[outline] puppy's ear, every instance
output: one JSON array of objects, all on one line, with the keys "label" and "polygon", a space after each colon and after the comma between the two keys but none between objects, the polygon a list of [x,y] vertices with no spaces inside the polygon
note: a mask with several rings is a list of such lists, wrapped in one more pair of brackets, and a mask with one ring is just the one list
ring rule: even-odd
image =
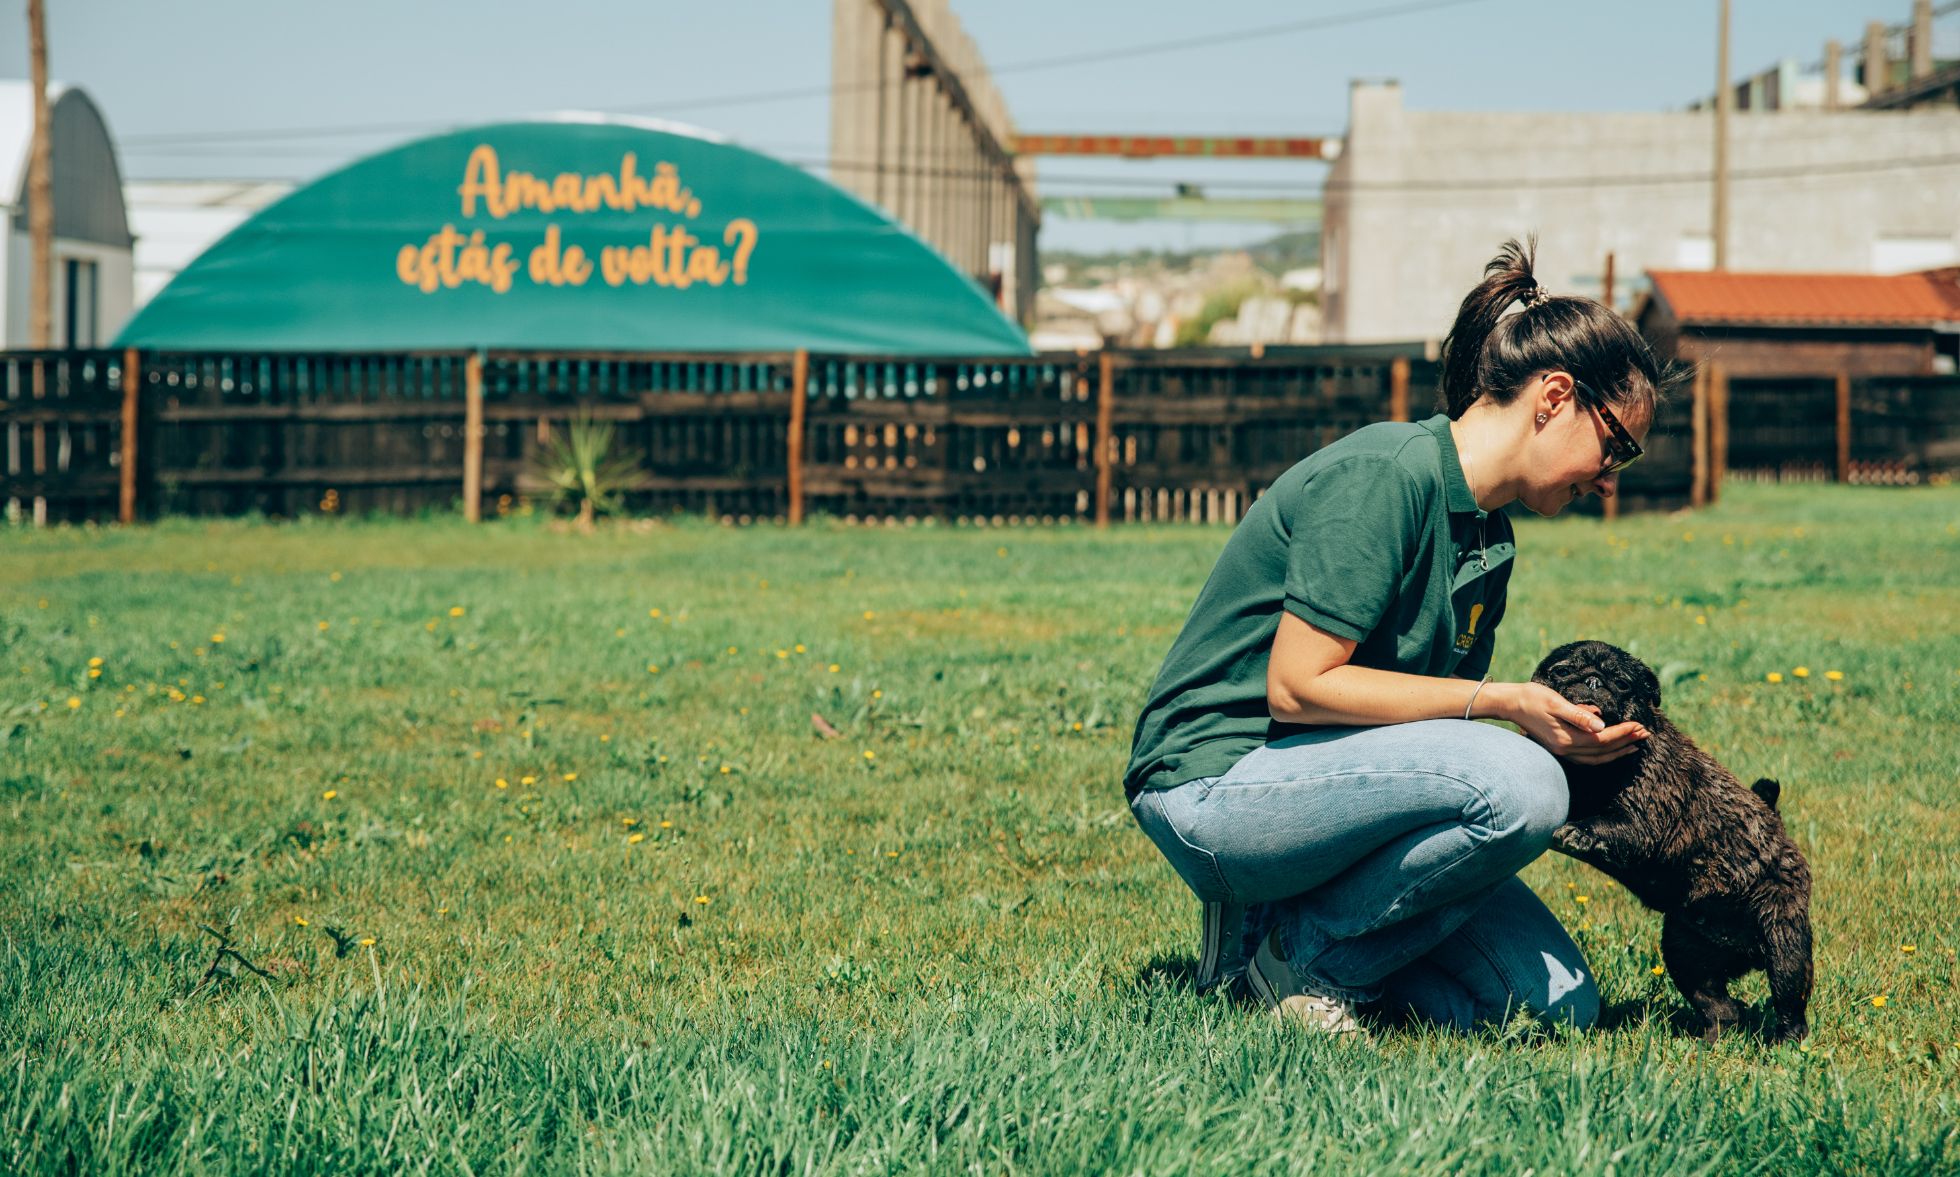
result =
[{"label": "puppy's ear", "polygon": [[1654,671],[1643,662],[1636,662],[1637,671],[1635,691],[1650,706],[1658,710],[1661,703],[1661,690],[1658,678]]}]

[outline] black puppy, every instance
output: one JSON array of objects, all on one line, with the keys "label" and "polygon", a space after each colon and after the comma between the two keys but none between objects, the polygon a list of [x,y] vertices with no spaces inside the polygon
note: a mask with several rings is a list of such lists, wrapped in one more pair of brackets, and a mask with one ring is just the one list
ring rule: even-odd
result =
[{"label": "black puppy", "polygon": [[1813,980],[1808,867],[1776,812],[1779,785],[1761,779],[1749,790],[1661,713],[1659,679],[1640,659],[1599,640],[1562,645],[1543,660],[1532,677],[1575,703],[1595,706],[1608,725],[1630,720],[1641,723],[1650,734],[1634,753],[1598,766],[1562,760],[1570,788],[1569,821],[1555,833],[1554,848],[1596,867],[1621,883],[1646,906],[1664,914],[1661,953],[1672,980],[1700,1017],[1702,1036],[1710,1040],[1737,1019],[1738,1007],[1728,994],[1729,982],[1758,967],[1766,971],[1779,1025],[1774,1040],[1797,1040],[1807,1033],[1806,1011]]}]

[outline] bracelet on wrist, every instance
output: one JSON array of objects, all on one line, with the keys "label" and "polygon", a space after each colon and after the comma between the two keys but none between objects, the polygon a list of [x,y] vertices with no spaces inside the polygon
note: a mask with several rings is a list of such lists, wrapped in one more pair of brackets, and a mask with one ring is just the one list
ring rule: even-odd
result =
[{"label": "bracelet on wrist", "polygon": [[1466,704],[1463,719],[1469,721],[1472,717],[1471,713],[1475,701],[1485,684],[1491,681],[1491,676],[1487,673],[1473,690],[1472,694]]}]

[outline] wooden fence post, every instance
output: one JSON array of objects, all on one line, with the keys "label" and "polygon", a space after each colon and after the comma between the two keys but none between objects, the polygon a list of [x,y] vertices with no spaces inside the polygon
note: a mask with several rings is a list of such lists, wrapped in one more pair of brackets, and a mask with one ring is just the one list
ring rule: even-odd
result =
[{"label": "wooden fence post", "polygon": [[140,356],[136,348],[128,348],[124,354],[122,372],[122,406],[121,413],[119,522],[132,525],[136,520],[138,441],[139,420],[138,407],[140,372]]},{"label": "wooden fence post", "polygon": [[1850,396],[1850,377],[1848,371],[1840,370],[1836,375],[1835,397],[1836,411],[1835,433],[1836,437],[1835,462],[1835,479],[1841,484],[1850,481],[1851,425]]},{"label": "wooden fence post", "polygon": [[1709,364],[1697,363],[1692,393],[1691,433],[1692,475],[1690,505],[1697,509],[1707,503],[1709,470],[1708,409]]},{"label": "wooden fence post", "polygon": [[480,522],[484,425],[483,420],[483,354],[474,350],[467,355],[465,362],[465,406],[463,494],[465,520],[472,524]]},{"label": "wooden fence post", "polygon": [[1724,363],[1716,362],[1711,365],[1709,385],[1708,429],[1710,454],[1706,499],[1712,503],[1719,499],[1726,474],[1729,439],[1729,377]]},{"label": "wooden fence post", "polygon": [[1410,361],[1405,357],[1395,357],[1390,364],[1390,421],[1406,422],[1410,419],[1409,400]]},{"label": "wooden fence post", "polygon": [[1097,404],[1095,452],[1096,483],[1095,488],[1095,521],[1098,528],[1106,528],[1110,520],[1110,503],[1112,487],[1113,441],[1113,404],[1114,400],[1113,355],[1107,348],[1099,352],[1099,382]]},{"label": "wooden fence post", "polygon": [[804,520],[805,504],[804,473],[803,469],[807,416],[809,355],[807,349],[796,349],[792,364],[792,390],[787,441],[787,518],[790,526],[800,526]]}]

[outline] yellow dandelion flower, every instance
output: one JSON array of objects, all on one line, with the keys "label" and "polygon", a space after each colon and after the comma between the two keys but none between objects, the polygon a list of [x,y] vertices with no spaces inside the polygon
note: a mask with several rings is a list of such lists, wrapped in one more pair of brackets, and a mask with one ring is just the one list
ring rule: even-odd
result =
[{"label": "yellow dandelion flower", "polygon": [[658,674],[660,671],[660,667],[655,664],[650,664],[646,667],[649,674]]},{"label": "yellow dandelion flower", "polygon": [[567,782],[571,782],[576,780],[578,775],[576,772],[570,772],[563,774],[563,779]]},{"label": "yellow dandelion flower", "polygon": [[656,619],[662,617],[662,611],[658,608],[652,608],[649,612],[649,617]]},{"label": "yellow dandelion flower", "polygon": [[831,1062],[828,1060],[823,1060],[821,1064],[822,1069],[831,1069]]},{"label": "yellow dandelion flower", "polygon": [[662,820],[659,824],[659,828],[664,829],[669,829],[673,827],[673,822],[670,820]]},{"label": "yellow dandelion flower", "polygon": [[202,704],[206,702],[206,698],[200,694],[191,695],[190,701],[194,704]]},{"label": "yellow dandelion flower", "polygon": [[506,834],[502,840],[506,843],[511,843],[513,839],[512,835]]},{"label": "yellow dandelion flower", "polygon": [[1844,677],[1842,670],[1831,669],[1826,671],[1824,677],[1830,681],[1841,681]]},{"label": "yellow dandelion flower", "polygon": [[376,937],[362,937],[359,942],[360,945],[370,947],[374,946],[376,942]]},{"label": "yellow dandelion flower", "polygon": [[695,896],[694,902],[698,905],[708,905],[710,901],[709,897],[704,894]]},{"label": "yellow dandelion flower", "polygon": [[639,819],[628,816],[621,817],[622,824],[629,827],[638,824]]},{"label": "yellow dandelion flower", "polygon": [[424,629],[432,633],[437,629],[438,623],[437,621],[433,619],[425,623]]},{"label": "yellow dandelion flower", "polygon": [[101,656],[91,657],[88,661],[88,666],[92,668],[100,667],[104,664],[104,660]]},{"label": "yellow dandelion flower", "polygon": [[876,759],[876,755],[874,751],[868,749],[863,751],[863,758],[867,761],[873,761]]},{"label": "yellow dandelion flower", "polygon": [[1888,999],[1886,995],[1881,994],[1879,995],[1874,995],[1870,1000],[1871,1005],[1878,1008],[1883,1008],[1887,1003]]},{"label": "yellow dandelion flower", "polygon": [[839,673],[841,669],[840,665],[836,663],[832,663],[828,665],[827,669],[829,673]]},{"label": "yellow dandelion flower", "polygon": [[728,655],[734,655],[738,653],[738,647],[733,645],[728,646],[726,651]]},{"label": "yellow dandelion flower", "polygon": [[295,915],[293,918],[295,924],[299,926],[310,926],[309,921],[303,917]]},{"label": "yellow dandelion flower", "polygon": [[600,742],[610,742],[610,737],[609,733],[602,733],[599,737]]},{"label": "yellow dandelion flower", "polygon": [[871,696],[874,700],[883,698],[883,693],[881,689],[874,689]]},{"label": "yellow dandelion flower", "polygon": [[520,784],[527,786],[536,783],[536,776],[526,775],[520,778]]},{"label": "yellow dandelion flower", "polygon": [[725,764],[719,765],[719,772],[724,775],[729,774],[732,772],[731,766]]},{"label": "yellow dandelion flower", "polygon": [[807,653],[807,647],[800,643],[794,646],[794,653],[801,654]]},{"label": "yellow dandelion flower", "polygon": [[876,615],[874,611],[866,610],[863,614],[863,619],[868,620],[874,620]]},{"label": "yellow dandelion flower", "polygon": [[899,852],[894,850],[886,853],[887,858],[895,858],[899,857]]},{"label": "yellow dandelion flower", "polygon": [[342,578],[342,573],[338,571],[332,571],[329,578],[331,582],[339,582]]},{"label": "yellow dandelion flower", "polygon": [[318,631],[323,632],[330,630],[330,621],[322,619],[316,623]]},{"label": "yellow dandelion flower", "polygon": [[1695,619],[1695,623],[1698,625],[1707,625],[1707,620],[1706,615],[1698,614]]},{"label": "yellow dandelion flower", "polygon": [[630,835],[628,839],[629,844],[636,844],[644,840],[645,834],[641,832],[635,832]]},{"label": "yellow dandelion flower", "polygon": [[100,678],[102,674],[102,670],[98,668],[92,668],[88,670],[88,677],[91,679],[96,679]]},{"label": "yellow dandelion flower", "polygon": [[1076,732],[1081,732],[1083,729],[1083,724],[1079,721],[1072,723],[1072,730]]},{"label": "yellow dandelion flower", "polygon": [[1797,678],[1807,678],[1810,673],[1808,666],[1798,666],[1792,670],[1793,676]]},{"label": "yellow dandelion flower", "polygon": [[1777,672],[1769,672],[1766,676],[1766,682],[1773,684],[1777,684],[1783,682],[1783,676]]},{"label": "yellow dandelion flower", "polygon": [[775,652],[775,656],[779,659],[787,659],[789,656],[789,652],[785,649],[777,649]]},{"label": "yellow dandelion flower", "polygon": [[1655,976],[1661,976],[1665,975],[1665,967],[1661,965],[1655,965],[1650,970],[1651,974]]},{"label": "yellow dandelion flower", "polygon": [[1916,944],[1900,944],[1900,950],[1902,953],[1911,954],[1916,952]]},{"label": "yellow dandelion flower", "polygon": [[323,792],[323,800],[334,800],[338,795],[337,790],[330,789]]},{"label": "yellow dandelion flower", "polygon": [[66,704],[70,709],[78,709],[82,704],[82,700],[78,697],[72,696],[67,699]]},{"label": "yellow dandelion flower", "polygon": [[215,644],[221,644],[226,640],[224,633],[216,633],[211,636],[210,641]]},{"label": "yellow dandelion flower", "polygon": [[1581,904],[1585,904],[1589,903],[1590,899],[1589,895],[1582,895],[1574,895],[1575,902]]}]

